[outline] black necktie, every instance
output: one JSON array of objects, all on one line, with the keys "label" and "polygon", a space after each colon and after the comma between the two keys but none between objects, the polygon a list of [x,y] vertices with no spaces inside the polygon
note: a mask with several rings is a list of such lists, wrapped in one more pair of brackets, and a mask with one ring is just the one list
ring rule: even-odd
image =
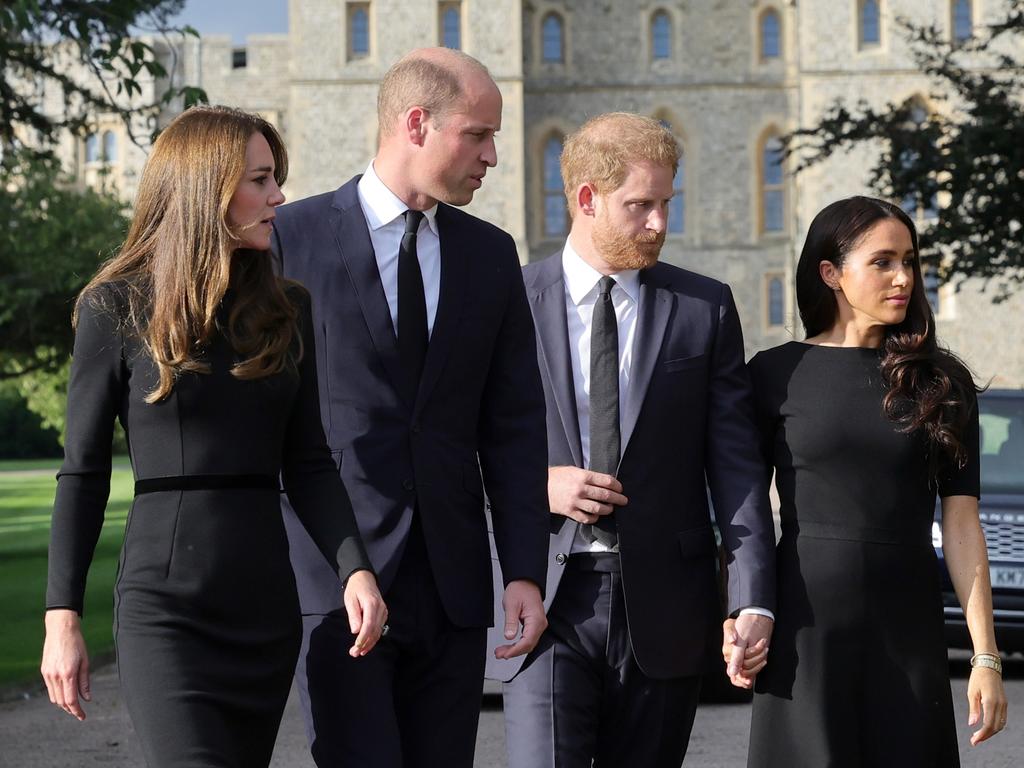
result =
[{"label": "black necktie", "polygon": [[[617,472],[620,454],[619,397],[619,357],[617,321],[611,294],[615,281],[608,275],[599,281],[599,292],[592,316],[590,357],[590,391],[589,395],[590,415],[590,470],[613,475]],[[612,515],[600,517],[592,532],[594,539],[609,546],[615,543],[615,523]]]},{"label": "black necktie", "polygon": [[401,241],[398,264],[398,343],[400,359],[407,378],[408,391],[413,400],[418,387],[428,346],[427,316],[423,282],[417,255],[416,239],[418,227],[424,216],[421,211],[407,210],[404,215],[405,221],[405,232]]}]

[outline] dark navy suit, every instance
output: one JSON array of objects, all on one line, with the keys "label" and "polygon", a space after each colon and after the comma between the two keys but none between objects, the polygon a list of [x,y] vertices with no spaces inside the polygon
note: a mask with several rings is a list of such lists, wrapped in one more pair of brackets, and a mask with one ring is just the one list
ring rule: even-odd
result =
[{"label": "dark navy suit", "polygon": [[[630,503],[615,512],[620,551],[621,636],[628,638],[622,654],[650,680],[688,679],[692,681],[690,701],[696,705],[696,676],[705,671],[721,644],[722,609],[716,584],[716,544],[708,504],[708,488],[727,557],[729,612],[750,606],[774,609],[774,533],[755,427],[739,319],[728,286],[662,262],[640,272],[640,297],[629,387],[621,420],[621,460],[616,474]],[[569,349],[562,254],[524,267],[524,279],[538,334],[540,367],[546,402],[549,461],[550,466],[584,466]],[[560,607],[585,619],[593,611],[560,594],[578,524],[570,518],[551,514],[546,608]],[[506,688],[506,715],[522,764],[537,768],[552,764],[557,724],[549,728],[530,715],[520,718]],[[618,714],[609,727],[638,730],[618,736],[633,751],[627,765],[678,765],[683,755],[642,756],[657,727]],[[488,676],[508,682],[523,670],[524,658],[502,661],[488,657]],[[543,690],[529,691],[530,707],[545,707]],[[671,724],[678,733],[693,717],[692,709]],[[545,650],[544,640],[525,661],[528,668]],[[576,744],[583,754],[595,744],[579,746],[589,735],[580,733]],[[502,640],[492,632],[490,649]],[[555,626],[557,610],[548,617]]]},{"label": "dark navy suit", "polygon": [[[297,677],[306,707],[314,757],[324,766],[344,759],[344,766],[459,765],[471,760],[482,680],[484,629],[492,624],[492,588],[484,488],[491,503],[494,533],[506,581],[528,578],[544,588],[548,520],[543,396],[538,372],[534,332],[514,244],[508,233],[443,203],[436,212],[442,258],[439,303],[416,400],[405,395],[396,337],[357,192],[358,176],[336,191],[283,206],[276,215],[274,246],[284,275],[303,283],[311,293],[323,424],[354,509],[361,534],[389,607],[391,632],[366,658],[352,661],[345,652],[351,641],[341,604],[341,585],[286,506],[285,515],[307,635]],[[395,722],[384,722],[372,713],[381,707],[396,712]]]}]

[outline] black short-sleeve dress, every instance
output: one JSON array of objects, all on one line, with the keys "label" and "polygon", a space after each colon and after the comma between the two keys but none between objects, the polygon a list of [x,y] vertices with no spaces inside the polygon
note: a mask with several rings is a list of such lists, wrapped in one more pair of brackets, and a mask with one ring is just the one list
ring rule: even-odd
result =
[{"label": "black short-sleeve dress", "polygon": [[[307,292],[293,287],[288,294],[298,308],[303,350],[300,362],[265,378],[242,380],[230,374],[237,355],[222,335],[216,335],[201,358],[210,365],[209,373],[181,373],[169,397],[153,405],[144,401],[157,383],[157,369],[137,337],[124,326],[126,286],[106,285],[81,303],[69,385],[65,459],[59,473],[50,544],[47,608],[71,608],[81,613],[87,572],[102,525],[109,488],[113,423],[118,417],[127,433],[136,488],[121,553],[115,592],[115,643],[123,695],[148,764],[152,766],[264,766],[269,763],[300,645],[301,619],[280,509],[279,476],[297,512],[342,578],[369,566],[348,499],[324,439],[319,412],[309,300]],[[218,315],[219,327],[227,321],[230,291]]]},{"label": "black short-sleeve dress", "polygon": [[749,363],[763,448],[768,466],[774,468],[781,502],[782,536],[777,548],[777,613],[768,664],[756,680],[748,763],[751,767],[959,766],[944,634],[939,574],[930,534],[936,495],[979,495],[977,404],[966,440],[968,459],[962,467],[945,463],[936,482],[929,480],[928,444],[920,433],[904,434],[882,411],[885,388],[879,369],[879,349],[828,347],[792,342],[757,354]]}]

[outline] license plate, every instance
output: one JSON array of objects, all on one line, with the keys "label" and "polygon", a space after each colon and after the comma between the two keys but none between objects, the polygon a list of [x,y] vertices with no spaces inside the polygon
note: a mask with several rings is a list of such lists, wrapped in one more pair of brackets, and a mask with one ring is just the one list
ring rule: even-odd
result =
[{"label": "license plate", "polygon": [[1024,567],[1006,566],[991,566],[990,571],[992,588],[1013,588],[1024,589]]}]

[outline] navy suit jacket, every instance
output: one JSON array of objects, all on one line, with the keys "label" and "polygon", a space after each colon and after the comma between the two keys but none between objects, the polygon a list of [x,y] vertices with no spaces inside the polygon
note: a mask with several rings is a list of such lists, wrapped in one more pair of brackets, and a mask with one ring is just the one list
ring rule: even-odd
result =
[{"label": "navy suit jacket", "polygon": [[[620,549],[621,574],[633,654],[647,676],[661,679],[702,673],[720,648],[722,612],[716,581],[717,548],[708,505],[708,488],[727,557],[729,611],[753,605],[774,610],[774,530],[760,455],[739,319],[728,285],[661,262],[640,272],[640,296],[630,384],[622,418],[620,463],[617,474],[629,503],[615,512]],[[550,466],[583,466],[569,346],[561,253],[524,268],[525,283],[538,334],[540,367],[546,401],[549,460]],[[546,607],[554,600],[579,523],[551,513]],[[510,680],[522,666],[523,658],[502,662],[489,657],[488,677]],[[490,648],[504,641],[492,631]]]},{"label": "navy suit jacket", "polygon": [[[306,199],[278,209],[273,244],[283,275],[305,284],[312,296],[321,414],[328,441],[354,508],[360,532],[384,593],[390,587],[402,556],[415,509],[420,521],[437,587],[449,618],[458,626],[485,627],[492,623],[492,591],[484,487],[490,499],[495,537],[506,579],[528,579],[545,586],[547,521],[544,403],[537,363],[535,336],[514,244],[508,233],[455,208],[441,204],[436,213],[442,251],[439,303],[419,388],[413,400],[405,393],[395,333],[357,191],[358,176],[335,191]],[[341,608],[341,589],[337,578],[286,505],[285,518],[302,609],[305,614],[325,614]]]}]

